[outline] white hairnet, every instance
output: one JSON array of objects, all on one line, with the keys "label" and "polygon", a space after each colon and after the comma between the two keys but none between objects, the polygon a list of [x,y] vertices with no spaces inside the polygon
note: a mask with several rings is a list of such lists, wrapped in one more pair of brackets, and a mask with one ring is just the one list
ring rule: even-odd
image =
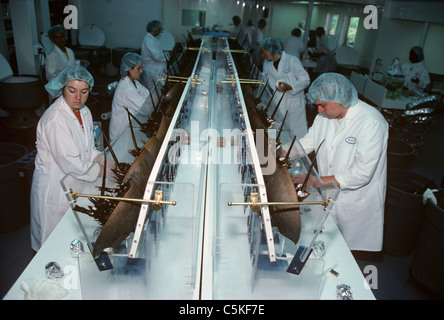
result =
[{"label": "white hairnet", "polygon": [[126,77],[128,71],[134,67],[138,64],[143,62],[143,61],[142,57],[138,54],[133,52],[127,52],[122,58],[120,66],[120,74],[122,78]]},{"label": "white hairnet", "polygon": [[55,33],[59,32],[64,34],[65,38],[69,37],[68,36],[67,30],[65,29],[63,25],[55,25],[49,29],[47,33],[50,40],[53,41],[53,36],[54,38]]},{"label": "white hairnet", "polygon": [[152,20],[147,24],[146,28],[147,32],[148,32],[162,28],[162,23],[160,21],[156,20]]},{"label": "white hairnet", "polygon": [[91,74],[83,67],[74,65],[75,66],[70,66],[65,69],[57,76],[45,85],[45,88],[51,96],[55,97],[59,97],[62,93],[63,89],[69,81],[74,80],[78,80],[83,81],[89,84],[89,90],[91,91],[94,84],[94,80]]},{"label": "white hairnet", "polygon": [[358,103],[358,97],[357,92],[354,86],[347,78],[340,74],[334,73],[323,73],[312,83],[309,89],[307,95],[308,100],[309,99],[310,103],[314,103],[315,101],[336,102],[347,108],[354,105]]},{"label": "white hairnet", "polygon": [[264,50],[269,50],[271,55],[275,55],[280,53],[282,52],[284,48],[282,40],[278,37],[273,37],[271,38],[267,38],[262,41],[261,46]]}]

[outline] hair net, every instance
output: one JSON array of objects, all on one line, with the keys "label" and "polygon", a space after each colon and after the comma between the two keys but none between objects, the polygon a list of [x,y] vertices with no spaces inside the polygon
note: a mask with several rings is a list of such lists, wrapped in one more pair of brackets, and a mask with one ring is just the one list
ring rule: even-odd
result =
[{"label": "hair net", "polygon": [[55,33],[60,32],[64,34],[65,38],[69,37],[68,36],[68,34],[66,30],[63,25],[56,25],[52,27],[48,30],[48,36],[51,41],[53,41],[53,36],[54,38]]},{"label": "hair net", "polygon": [[334,73],[323,73],[312,83],[307,94],[307,98],[309,99],[310,103],[314,103],[315,101],[336,102],[347,108],[358,103],[358,97],[357,92],[354,86],[347,78],[340,74]]},{"label": "hair net", "polygon": [[70,66],[65,69],[57,76],[45,85],[45,88],[51,96],[55,97],[59,97],[62,93],[63,89],[69,81],[74,80],[78,80],[83,81],[89,84],[89,90],[91,91],[94,84],[94,80],[91,74],[83,67],[74,65],[75,66]]},{"label": "hair net", "polygon": [[275,55],[281,53],[283,50],[283,46],[284,48],[282,41],[279,37],[275,37],[271,38],[267,38],[261,42],[261,48],[265,49],[270,51],[271,55]]},{"label": "hair net", "polygon": [[423,50],[422,48],[418,46],[415,46],[411,48],[411,52],[412,51],[417,55],[418,59],[418,61],[423,61],[424,59],[424,55]]},{"label": "hair net", "polygon": [[143,62],[143,61],[142,57],[138,54],[133,52],[127,52],[123,57],[121,61],[120,68],[120,74],[122,78],[126,77],[128,71],[134,67],[138,64]]},{"label": "hair net", "polygon": [[160,21],[156,20],[151,20],[146,26],[147,33],[148,32],[152,32],[150,31],[156,30],[162,28],[162,23]]}]

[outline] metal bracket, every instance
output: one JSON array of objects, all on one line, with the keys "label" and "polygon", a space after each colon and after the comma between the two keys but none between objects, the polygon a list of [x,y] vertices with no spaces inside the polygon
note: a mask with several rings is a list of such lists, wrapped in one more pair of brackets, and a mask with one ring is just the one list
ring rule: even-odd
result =
[{"label": "metal bracket", "polygon": [[152,203],[153,210],[157,211],[161,209],[162,205],[171,205],[176,206],[176,201],[162,201],[163,195],[163,191],[159,190],[155,190],[155,200],[147,199],[143,199],[127,198],[121,197],[103,196],[88,194],[84,194],[76,192],[75,193],[69,188],[69,193],[72,199],[73,203],[76,203],[78,197],[85,197],[90,198],[105,199],[119,201],[123,201],[141,203]]},{"label": "metal bracket", "polygon": [[[255,84],[262,85],[264,82],[262,80],[248,79],[238,79],[241,84]],[[236,78],[232,74],[230,78],[226,78],[226,80],[222,80],[219,82],[224,83],[231,83],[232,87],[236,86]]]},{"label": "metal bracket", "polygon": [[250,196],[250,202],[243,202],[238,203],[234,202],[228,202],[228,206],[241,205],[247,205],[251,206],[251,210],[254,212],[259,212],[260,210],[260,206],[266,205],[270,206],[277,205],[320,205],[324,206],[325,211],[328,205],[331,201],[331,199],[318,201],[296,202],[257,202],[258,200],[258,194],[256,193],[251,193]]}]

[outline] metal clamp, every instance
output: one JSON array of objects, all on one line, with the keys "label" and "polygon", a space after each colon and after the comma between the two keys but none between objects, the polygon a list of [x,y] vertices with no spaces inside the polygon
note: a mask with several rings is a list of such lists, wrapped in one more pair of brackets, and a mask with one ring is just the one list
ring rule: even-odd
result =
[{"label": "metal clamp", "polygon": [[176,206],[176,201],[162,201],[163,195],[163,191],[159,190],[155,190],[155,200],[147,199],[143,199],[127,198],[121,197],[103,196],[88,194],[84,194],[72,191],[72,189],[69,189],[69,193],[74,203],[76,203],[78,197],[83,197],[101,199],[105,199],[119,201],[123,201],[139,203],[152,203],[152,208],[156,211],[160,210],[163,204],[167,205],[171,205]]},{"label": "metal clamp", "polygon": [[[239,79],[239,82],[242,84],[257,84],[262,85],[264,82],[262,80],[248,79]],[[233,75],[229,78],[224,79],[226,80],[222,80],[219,82],[224,83],[231,83],[233,87],[236,85],[236,79]]]},{"label": "metal clamp", "polygon": [[[178,82],[182,83],[186,83],[188,80],[188,78],[186,77],[174,76],[168,75],[164,75],[164,77],[159,76],[158,80],[161,81]],[[194,78],[191,79],[191,83],[193,87],[197,84],[203,84],[204,80],[200,79],[199,80],[197,75],[195,75]]]},{"label": "metal clamp", "polygon": [[251,206],[251,210],[254,212],[259,212],[260,210],[260,206],[266,205],[270,206],[277,205],[320,205],[324,206],[325,211],[328,205],[331,201],[331,199],[318,201],[296,202],[258,202],[258,194],[256,193],[251,193],[250,196],[250,201],[252,202],[237,203],[233,202],[228,202],[228,206],[241,205],[247,205]]}]

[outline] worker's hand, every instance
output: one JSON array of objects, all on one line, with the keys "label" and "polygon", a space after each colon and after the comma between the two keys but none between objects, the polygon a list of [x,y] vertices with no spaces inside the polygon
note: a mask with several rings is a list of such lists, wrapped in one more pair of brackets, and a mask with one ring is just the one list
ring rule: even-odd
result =
[{"label": "worker's hand", "polygon": [[[306,183],[306,189],[310,189],[315,188],[323,186],[322,185],[316,176],[310,175]],[[303,184],[307,178],[307,174],[305,173],[302,173],[298,174],[292,175],[292,179],[295,185]]]},{"label": "worker's hand", "polygon": [[286,83],[281,81],[280,80],[277,86],[277,90],[282,92],[285,91],[292,90],[292,87]]}]

